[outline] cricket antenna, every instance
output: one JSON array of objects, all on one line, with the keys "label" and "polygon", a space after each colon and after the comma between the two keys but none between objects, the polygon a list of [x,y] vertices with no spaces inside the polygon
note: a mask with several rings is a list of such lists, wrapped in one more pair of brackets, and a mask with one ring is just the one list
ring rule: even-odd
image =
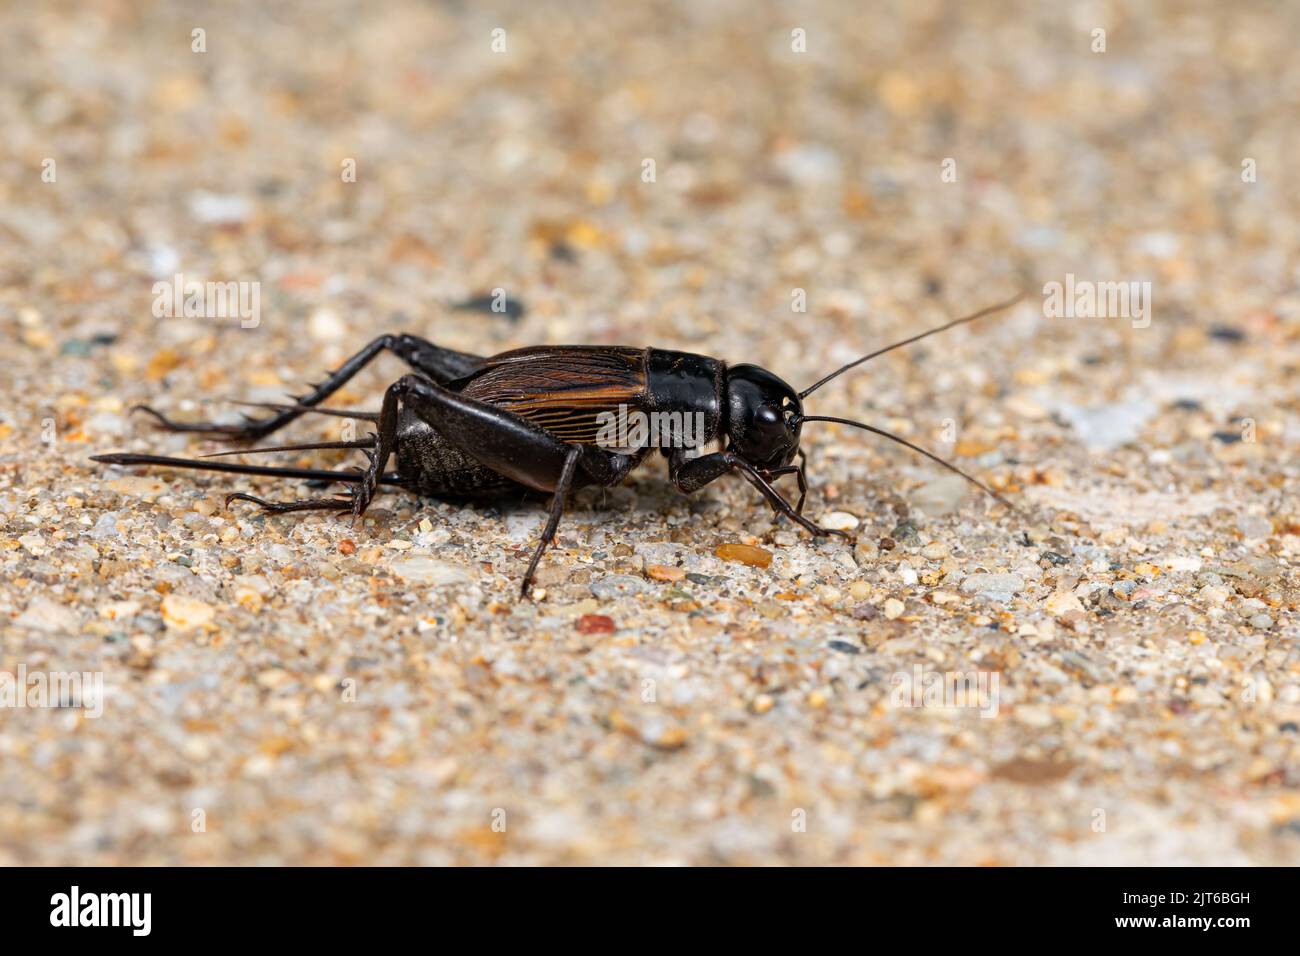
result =
[{"label": "cricket antenna", "polygon": [[1006,309],[1016,304],[1024,297],[1024,292],[1007,301],[988,307],[970,315],[952,321],[943,325],[918,334],[863,356],[845,365],[799,393],[801,400],[841,374],[875,357],[927,337]]},{"label": "cricket antenna", "polygon": [[801,417],[800,422],[819,421],[835,423],[859,428],[886,438],[910,449],[930,459],[974,485],[1014,512],[1019,512],[1018,508],[997,492],[952,464],[929,451],[885,430],[865,423],[839,417],[806,415]]}]

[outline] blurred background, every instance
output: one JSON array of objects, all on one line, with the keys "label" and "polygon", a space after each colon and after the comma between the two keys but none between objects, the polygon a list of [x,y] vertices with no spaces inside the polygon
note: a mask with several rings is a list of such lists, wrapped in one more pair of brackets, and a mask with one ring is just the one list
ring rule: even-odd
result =
[{"label": "blurred background", "polygon": [[[0,858],[8,862],[1274,862],[1297,859],[1294,722],[1297,704],[1293,571],[1300,304],[1295,167],[1300,151],[1300,5],[1292,3],[740,3],[52,3],[0,6],[0,530],[5,660],[106,668],[118,695],[98,724],[42,714],[4,723]],[[928,466],[863,435],[812,430],[816,514],[830,506],[860,516],[862,545],[837,556],[790,534],[741,488],[712,488],[693,504],[676,499],[656,463],[626,498],[590,499],[553,556],[550,608],[516,608],[511,595],[534,518],[394,504],[355,544],[385,550],[394,540],[483,572],[468,588],[455,573],[379,572],[338,561],[345,526],[229,517],[218,502],[243,484],[192,475],[129,478],[88,467],[86,455],[122,448],[193,454],[199,442],[154,432],[127,410],[143,400],[183,417],[234,416],[227,399],[279,400],[385,331],[406,331],[479,354],[542,342],[657,345],[765,365],[800,387],[860,353],[1022,290],[1031,294],[1015,311],[877,362],[820,393],[812,411],[863,417],[951,455],[1037,509],[1030,523],[997,525]],[[664,540],[680,550],[711,535],[787,551],[784,591],[750,578],[728,591],[709,546],[691,608],[591,593],[602,572],[639,574]],[[880,708],[880,676],[938,656],[955,664],[997,660],[1024,717],[951,725]],[[1152,323],[1044,316],[1041,287],[1067,277],[1152,283]],[[260,322],[154,316],[155,283],[184,279],[258,283]],[[1151,594],[1101,616],[1085,595],[1075,619],[1041,602],[1099,581],[1109,596],[1127,573]],[[318,698],[353,671],[385,691],[337,720]],[[992,610],[959,582],[970,573],[1019,573],[1023,592]],[[1247,726],[1227,695],[1248,674],[1265,680],[1271,710]],[[676,687],[662,716],[638,717],[628,700],[648,672]],[[595,653],[573,621],[592,613],[612,618],[623,650]],[[396,363],[369,368],[340,398],[372,407]],[[1040,551],[1092,547],[1067,570],[1032,576]],[[1167,643],[1159,608],[1181,603],[1192,617]],[[1187,558],[1162,576],[1129,571],[1155,554]],[[189,812],[201,805],[224,822],[195,839]],[[887,552],[911,507],[922,535]],[[918,555],[927,542],[952,548],[961,568]],[[491,826],[498,807],[525,821],[505,835]],[[871,612],[892,596],[909,606],[900,620]],[[1189,675],[1220,689],[1218,703],[1196,697]],[[791,808],[808,810],[816,825],[792,835]],[[935,606],[932,589],[960,594],[958,611]],[[1096,807],[1112,809],[1112,838],[1094,828]],[[1252,560],[1241,579],[1209,569]],[[230,564],[232,527],[248,557]],[[205,607],[159,607],[173,593]],[[500,289],[507,311],[483,306]]]},{"label": "blurred background", "polygon": [[[72,333],[147,331],[150,341],[194,350],[211,325],[150,322],[151,283],[179,272],[202,279],[254,278],[262,281],[268,332],[305,331],[314,307],[327,303],[349,335],[322,321],[257,363],[316,361],[332,330],[348,347],[396,321],[461,349],[542,341],[651,341],[758,359],[802,381],[826,366],[826,353],[874,343],[887,324],[923,319],[999,298],[1009,287],[1064,275],[1157,279],[1162,312],[1210,319],[1295,299],[1294,196],[1284,172],[1296,146],[1297,79],[1288,55],[1300,12],[1295,5],[1140,4],[647,4],[509,5],[394,3],[377,15],[364,4],[51,4],[7,14],[3,83],[6,319],[40,295],[46,322]],[[520,324],[446,315],[445,304],[502,287],[528,309]],[[791,335],[791,288],[807,289],[816,335]],[[1186,322],[1166,322],[1132,344],[1160,355]],[[227,337],[221,349],[259,351],[263,336]],[[1092,329],[1097,347],[1116,348],[1122,327]],[[203,387],[182,370],[172,382],[186,395]],[[1242,159],[1256,160],[1258,181],[1242,183]],[[57,184],[41,182],[44,159],[57,161]],[[193,53],[193,30],[205,30],[205,53]],[[943,182],[943,160],[954,159],[956,182]],[[655,183],[642,181],[644,160],[655,161]],[[1103,29],[1105,53],[1091,51]]]}]

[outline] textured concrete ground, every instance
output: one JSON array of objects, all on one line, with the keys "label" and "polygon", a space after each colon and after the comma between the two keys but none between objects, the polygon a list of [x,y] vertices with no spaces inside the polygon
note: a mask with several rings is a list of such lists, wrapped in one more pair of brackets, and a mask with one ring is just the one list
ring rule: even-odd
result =
[{"label": "textured concrete ground", "polygon": [[[1296,243],[1300,16],[1295,5],[955,3],[881,4],[302,4],[40,4],[0,9],[0,668],[29,691],[64,671],[102,675],[104,696],[65,690],[63,708],[0,708],[0,861],[8,863],[1293,863],[1300,859],[1300,581],[1300,271]],[[1031,295],[1011,312],[878,360],[815,394],[811,411],[861,417],[952,457],[1018,503],[1011,513],[889,442],[835,425],[806,426],[814,516],[853,529],[857,542],[812,543],[733,480],[682,498],[656,462],[617,490],[581,492],[543,566],[541,600],[520,603],[515,594],[543,509],[516,501],[468,508],[390,495],[357,527],[330,515],[267,517],[223,497],[236,490],[290,497],[312,492],[258,478],[96,466],[87,456],[116,449],[197,455],[214,443],[156,431],[129,407],[145,400],[183,418],[238,415],[232,400],[279,400],[384,331],[405,330],[474,353],[544,342],[654,344],[765,364],[798,385],[865,351],[1024,289]],[[155,314],[156,281],[256,282],[259,319]],[[1147,315],[1054,315],[1043,286],[1074,281],[1151,283]],[[334,405],[372,408],[401,365],[388,357],[351,382]],[[988,692],[975,701],[925,696],[931,682],[961,674]],[[340,438],[339,419],[296,423],[292,437]],[[766,568],[718,556],[738,543],[770,554]],[[509,313],[451,307],[501,289]],[[329,451],[286,460],[339,463]]]}]

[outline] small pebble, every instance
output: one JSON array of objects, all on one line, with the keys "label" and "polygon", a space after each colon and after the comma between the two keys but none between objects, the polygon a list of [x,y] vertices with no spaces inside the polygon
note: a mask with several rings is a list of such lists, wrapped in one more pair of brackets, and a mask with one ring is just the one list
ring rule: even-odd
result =
[{"label": "small pebble", "polygon": [[161,606],[162,617],[167,626],[180,630],[190,630],[210,627],[215,616],[215,608],[203,601],[178,594],[169,594],[163,600]]},{"label": "small pebble", "polygon": [[308,335],[317,342],[333,342],[340,341],[347,335],[347,326],[335,310],[327,308],[317,308],[311,315],[308,321],[307,328]]},{"label": "small pebble", "polygon": [[467,582],[473,579],[473,574],[467,567],[427,556],[419,555],[411,555],[394,561],[390,566],[391,571],[405,582],[438,586]]},{"label": "small pebble", "polygon": [[1058,591],[1049,596],[1045,603],[1047,610],[1055,616],[1060,617],[1072,611],[1083,613],[1084,607],[1076,595],[1071,591]]},{"label": "small pebble", "polygon": [[1053,718],[1049,710],[1045,707],[1034,705],[1019,705],[1014,710],[1014,717],[1020,723],[1033,728],[1045,728],[1052,724]]},{"label": "small pebble", "polygon": [[1025,580],[1020,575],[1009,573],[977,573],[966,576],[962,581],[960,587],[963,592],[973,594],[1009,595],[1023,591],[1025,587]]},{"label": "small pebble", "polygon": [[650,586],[641,578],[623,574],[611,574],[603,577],[591,583],[589,589],[594,596],[602,600],[613,600],[623,597],[643,593],[649,590]]},{"label": "small pebble", "polygon": [[613,619],[605,615],[587,614],[578,618],[575,625],[577,632],[584,634],[604,634],[613,633],[616,628]]},{"label": "small pebble", "polygon": [[957,475],[943,475],[915,489],[908,497],[909,504],[925,515],[932,517],[944,516],[956,511],[967,491],[966,481]]},{"label": "small pebble", "polygon": [[679,567],[657,564],[647,565],[645,570],[646,576],[658,581],[675,582],[684,580],[686,576],[685,571]]},{"label": "small pebble", "polygon": [[1209,337],[1216,340],[1233,343],[1239,343],[1245,340],[1246,336],[1243,331],[1235,327],[1223,325],[1213,325],[1208,333]]},{"label": "small pebble", "polygon": [[897,524],[891,531],[890,536],[898,543],[908,546],[919,544],[920,540],[916,525],[908,519]]},{"label": "small pebble", "polygon": [[883,609],[886,618],[891,620],[896,619],[903,614],[905,607],[903,602],[895,598],[889,598],[884,602]]},{"label": "small pebble", "polygon": [[663,750],[677,750],[685,746],[689,738],[686,728],[676,725],[671,725],[665,727],[652,735],[648,735],[644,738],[646,743]]},{"label": "small pebble", "polygon": [[77,614],[69,608],[45,598],[37,598],[31,602],[27,608],[14,622],[18,626],[50,633],[72,634],[79,630],[79,622]]},{"label": "small pebble", "polygon": [[724,560],[738,562],[757,567],[766,568],[770,565],[773,557],[771,552],[759,547],[735,543],[728,543],[717,547],[715,554]]},{"label": "small pebble", "polygon": [[1237,526],[1243,537],[1249,540],[1259,540],[1269,537],[1273,532],[1273,524],[1266,516],[1252,515],[1240,519]]},{"label": "small pebble", "polygon": [[831,511],[822,515],[818,523],[824,528],[832,530],[851,530],[859,527],[860,521],[857,517],[849,513],[841,511]]}]

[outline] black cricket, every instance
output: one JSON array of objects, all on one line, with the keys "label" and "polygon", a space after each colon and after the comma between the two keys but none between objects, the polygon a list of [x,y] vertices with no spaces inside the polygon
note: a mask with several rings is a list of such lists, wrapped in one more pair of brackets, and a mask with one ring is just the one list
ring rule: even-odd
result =
[{"label": "black cricket", "polygon": [[[409,334],[381,335],[291,405],[259,404],[275,414],[237,424],[175,422],[148,406],[138,406],[169,430],[219,435],[233,441],[257,441],[309,412],[375,422],[375,431],[365,439],[241,449],[194,460],[125,452],[95,456],[91,460],[116,465],[149,465],[348,483],[350,495],[276,502],[237,492],[226,499],[250,501],[273,513],[313,510],[350,511],[355,519],[363,515],[381,485],[431,497],[458,500],[496,497],[529,490],[552,493],[551,512],[523,579],[521,594],[527,597],[542,553],[554,539],[569,492],[587,485],[616,486],[656,448],[667,458],[671,482],[683,493],[692,493],[728,472],[737,472],[752,484],[774,510],[817,536],[849,534],[820,527],[801,514],[808,489],[800,440],[802,425],[811,421],[834,422],[866,430],[908,447],[958,474],[1011,508],[995,491],[934,454],[880,428],[849,419],[804,414],[803,399],[839,375],[876,356],[953,327],[1008,308],[1018,297],[869,353],[799,392],[768,370],[749,364],[729,365],[713,357],[660,349],[601,346],[537,346],[485,357],[449,350]],[[694,455],[669,432],[654,446],[615,449],[597,442],[600,423],[629,410],[703,415],[703,443],[725,442],[721,451]],[[394,353],[414,369],[387,388],[378,413],[316,407],[383,351]],[[369,460],[368,468],[343,471],[236,464],[209,460],[224,455],[318,449],[359,449]],[[794,506],[772,486],[778,478],[795,477],[800,494]],[[396,471],[385,470],[395,453]]]}]

